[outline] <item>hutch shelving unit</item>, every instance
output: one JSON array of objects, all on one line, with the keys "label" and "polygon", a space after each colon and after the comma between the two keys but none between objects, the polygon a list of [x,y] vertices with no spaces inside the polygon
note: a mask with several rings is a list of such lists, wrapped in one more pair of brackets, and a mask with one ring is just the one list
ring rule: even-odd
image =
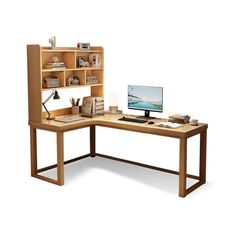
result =
[{"label": "hutch shelving unit", "polygon": [[[91,47],[90,50],[83,50],[73,47],[58,47],[54,48],[48,47],[43,47],[39,45],[27,45],[28,76],[28,95],[29,117],[29,121],[42,122],[44,115],[42,108],[42,92],[55,89],[64,89],[88,87],[90,88],[90,96],[103,96],[104,92],[104,52],[103,47]],[[91,53],[95,53],[100,54],[101,61],[101,65],[99,68],[87,67],[79,67],[78,58],[82,56],[88,59]],[[53,76],[59,78],[59,87],[53,88],[44,88],[44,78],[48,76]],[[53,57],[56,57],[65,64],[65,68],[61,68],[45,69],[45,65],[52,60]],[[80,81],[79,85],[67,86],[67,78],[73,75],[79,77]],[[51,111],[52,115],[62,115],[71,113],[71,108],[65,108],[57,110]],[[86,84],[86,76],[97,76],[99,82],[95,84]]]}]

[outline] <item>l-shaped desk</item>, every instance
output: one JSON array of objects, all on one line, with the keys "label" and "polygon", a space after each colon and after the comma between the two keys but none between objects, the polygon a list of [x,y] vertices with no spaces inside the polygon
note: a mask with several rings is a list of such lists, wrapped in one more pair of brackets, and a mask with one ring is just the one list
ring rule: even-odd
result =
[{"label": "l-shaped desk", "polygon": [[[197,126],[192,126],[189,124],[185,124],[181,127],[176,129],[165,128],[159,127],[145,123],[144,124],[122,121],[118,121],[118,118],[124,115],[111,115],[107,114],[97,118],[86,118],[83,120],[70,123],[64,123],[53,121],[43,120],[43,123],[29,121],[30,129],[31,159],[31,176],[59,185],[64,185],[64,165],[84,158],[97,156],[110,159],[124,162],[173,174],[179,175],[179,196],[184,197],[202,185],[206,182],[206,157],[207,135],[207,131],[208,125],[202,123]],[[96,152],[96,126],[99,126],[136,132],[144,133],[175,138],[179,139],[180,143],[179,148],[179,171],[170,170],[123,159],[102,154]],[[64,132],[70,131],[82,128],[89,127],[90,129],[90,152],[82,156],[70,160],[64,161]],[[56,132],[57,142],[57,164],[38,169],[37,164],[37,129],[40,129],[48,131]],[[200,134],[200,151],[199,176],[187,174],[187,141],[189,137]],[[50,169],[57,168],[57,180],[39,174]],[[186,188],[186,177],[199,180],[189,188]],[[164,119],[157,119],[155,123],[165,121]]]}]

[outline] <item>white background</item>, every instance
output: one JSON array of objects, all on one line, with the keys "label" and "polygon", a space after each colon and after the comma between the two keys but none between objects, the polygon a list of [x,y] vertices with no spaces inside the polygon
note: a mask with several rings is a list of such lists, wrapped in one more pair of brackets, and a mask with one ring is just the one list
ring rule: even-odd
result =
[{"label": "white background", "polygon": [[[182,235],[217,234],[232,235],[236,233],[232,213],[235,214],[235,123],[235,88],[234,84],[236,59],[236,1],[220,0],[137,1],[94,1],[23,1],[10,0],[1,4],[0,13],[1,46],[0,54],[1,76],[1,116],[0,207],[0,235],[7,235],[139,235]],[[27,77],[26,44],[48,45],[48,38],[54,34],[57,38],[57,46],[75,46],[77,42],[89,42],[93,45],[105,46],[105,100],[108,108],[108,94],[113,91],[119,95],[119,106],[124,112],[128,112],[126,101],[128,84],[164,86],[164,114],[154,114],[165,118],[173,113],[187,113],[203,122],[208,122],[207,184],[183,199],[178,197],[178,177],[103,159],[89,159],[67,166],[65,170],[65,186],[59,187],[30,177],[30,159],[27,96]],[[98,151],[108,154],[174,169],[178,168],[178,140],[100,128],[97,131]],[[67,159],[88,152],[88,129],[66,133],[65,138],[66,143],[65,154]],[[41,166],[55,161],[55,134],[40,131],[39,136],[39,154]],[[189,140],[189,172],[197,173],[199,138]],[[68,102],[68,92],[61,92],[61,101]],[[82,96],[78,89],[75,95]],[[135,114],[142,114],[138,111],[131,111]]]}]

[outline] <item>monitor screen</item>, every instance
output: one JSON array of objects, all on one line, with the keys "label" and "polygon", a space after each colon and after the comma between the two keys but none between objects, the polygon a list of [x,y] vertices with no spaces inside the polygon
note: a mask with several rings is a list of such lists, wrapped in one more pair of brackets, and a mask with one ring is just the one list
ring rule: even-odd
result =
[{"label": "monitor screen", "polygon": [[162,112],[163,110],[163,88],[161,87],[148,86],[128,85],[128,108],[131,109],[141,110],[145,110],[145,113],[150,111],[157,112]]}]

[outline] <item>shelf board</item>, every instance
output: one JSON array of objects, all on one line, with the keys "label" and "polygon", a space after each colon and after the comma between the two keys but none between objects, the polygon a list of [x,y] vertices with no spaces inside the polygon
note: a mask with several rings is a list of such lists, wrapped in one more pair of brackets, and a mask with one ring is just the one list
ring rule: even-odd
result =
[{"label": "shelf board", "polygon": [[42,72],[62,72],[66,70],[65,68],[57,68],[53,69],[42,69]]},{"label": "shelf board", "polygon": [[59,69],[55,68],[57,69],[42,69],[42,72],[56,72],[71,71],[76,71],[91,70],[103,70],[103,68],[99,68],[87,67],[81,67],[79,68],[71,68],[63,69],[57,68]]},{"label": "shelf board", "polygon": [[103,53],[103,50],[101,49],[95,49],[91,48],[90,50],[83,50],[73,47],[57,47],[53,48],[49,47],[42,47],[42,52],[68,52],[83,53]]},{"label": "shelf board", "polygon": [[77,88],[92,87],[96,87],[104,85],[101,83],[97,84],[85,85],[76,85],[60,87],[52,88],[43,88],[42,91],[46,91],[55,90],[64,89]]},{"label": "shelf board", "polygon": [[65,71],[70,71],[83,70],[100,70],[104,69],[100,67],[100,68],[86,67],[78,67],[80,68],[69,69],[65,69]]}]

